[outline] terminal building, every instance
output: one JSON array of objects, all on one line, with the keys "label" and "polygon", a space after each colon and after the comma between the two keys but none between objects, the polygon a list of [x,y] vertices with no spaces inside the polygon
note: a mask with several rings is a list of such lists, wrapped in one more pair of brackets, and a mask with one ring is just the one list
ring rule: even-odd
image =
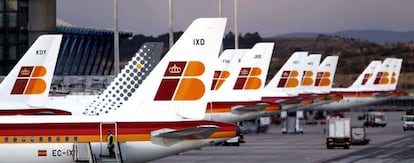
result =
[{"label": "terminal building", "polygon": [[[112,75],[114,53],[113,46],[113,32],[109,30],[79,27],[74,26],[60,25],[56,17],[56,0],[0,0],[0,28],[2,32],[0,34],[0,76],[5,76],[15,65],[38,36],[42,34],[49,34],[54,33],[63,34],[63,38],[55,72],[55,75],[61,76],[66,75]],[[120,32],[120,46],[122,46],[122,41],[132,36],[132,32]],[[131,57],[134,54],[126,54]],[[135,50],[138,50],[138,45]]]}]

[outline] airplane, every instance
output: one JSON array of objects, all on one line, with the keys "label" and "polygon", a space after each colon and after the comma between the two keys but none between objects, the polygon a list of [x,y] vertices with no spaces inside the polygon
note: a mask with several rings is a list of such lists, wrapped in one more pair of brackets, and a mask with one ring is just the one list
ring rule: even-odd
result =
[{"label": "airplane", "polygon": [[[115,146],[116,160],[124,162],[144,162],[160,158],[223,141],[236,135],[236,129],[234,125],[228,123],[200,120],[204,117],[210,86],[214,71],[213,67],[204,66],[215,62],[220,48],[226,22],[226,18],[199,18],[194,21],[144,81],[137,91],[142,93],[132,95],[130,99],[116,111],[110,114],[103,114],[99,116],[69,116],[63,115],[55,116],[3,116],[0,120],[0,149],[3,162],[51,162],[104,161],[107,155],[104,135],[109,130],[113,131],[116,142]],[[139,63],[135,66],[139,69]]]},{"label": "airplane", "polygon": [[390,58],[386,58],[383,62],[376,60],[372,61],[364,71],[359,76],[350,87],[346,88],[332,88],[331,93],[335,94],[339,94],[343,96],[343,99],[338,101],[323,105],[318,107],[319,110],[345,110],[349,109],[352,110],[356,107],[376,103],[387,100],[392,98],[396,95],[403,95],[405,94],[396,91],[396,87],[398,80],[402,63],[402,59]]},{"label": "airplane", "polygon": [[45,35],[39,36],[33,44],[5,78],[0,85],[0,90],[2,93],[0,96],[0,115],[39,115],[43,114],[66,115],[70,115],[71,113],[64,110],[45,107],[50,88],[50,84],[52,79],[61,42],[63,36],[55,33],[50,35]]}]

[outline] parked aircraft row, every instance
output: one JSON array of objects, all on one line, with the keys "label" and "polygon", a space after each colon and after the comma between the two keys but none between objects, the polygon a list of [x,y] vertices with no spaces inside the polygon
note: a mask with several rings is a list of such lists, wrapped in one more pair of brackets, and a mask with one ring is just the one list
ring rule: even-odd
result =
[{"label": "parked aircraft row", "polygon": [[[71,162],[79,160],[102,160],[107,154],[104,135],[108,129],[115,133],[117,159],[126,162],[139,162],[152,160],[223,141],[236,135],[236,126],[229,124],[266,115],[276,114],[282,111],[295,111],[305,109],[323,109],[347,108],[354,103],[348,99],[349,94],[358,100],[368,99],[371,103],[398,95],[395,90],[403,59],[386,59],[369,66],[370,71],[362,74],[348,90],[331,89],[339,56],[328,56],[320,63],[321,55],[304,52],[295,52],[266,86],[265,82],[274,47],[274,43],[258,43],[251,49],[226,50],[218,57],[226,22],[225,18],[201,18],[194,21],[181,37],[156,66],[148,60],[147,54],[142,49],[138,52],[102,94],[95,96],[75,95],[48,97],[51,82],[62,36],[58,35],[40,36],[0,85],[1,95],[0,115],[4,115],[0,121],[0,151],[9,151],[0,153],[4,161],[19,161],[32,160],[36,162]],[[35,114],[55,114],[44,116],[30,116]],[[9,116],[11,115],[28,115],[26,116]]]}]

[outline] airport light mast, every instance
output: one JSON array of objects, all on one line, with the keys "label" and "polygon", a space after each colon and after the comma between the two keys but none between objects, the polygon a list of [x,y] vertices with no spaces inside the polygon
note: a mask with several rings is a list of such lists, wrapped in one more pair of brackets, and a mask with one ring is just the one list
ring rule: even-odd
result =
[{"label": "airport light mast", "polygon": [[222,0],[219,0],[219,16],[221,19],[222,15]]},{"label": "airport light mast", "polygon": [[174,43],[173,32],[173,19],[172,21],[173,17],[172,15],[173,13],[172,9],[173,7],[172,0],[169,0],[169,48],[171,48],[172,47]]},{"label": "airport light mast", "polygon": [[114,0],[114,73],[116,76],[119,72],[119,39],[118,22],[118,0]]},{"label": "airport light mast", "polygon": [[239,48],[238,44],[239,46],[238,41],[239,41],[238,38],[238,0],[234,0],[234,24],[235,40],[235,49],[238,49]]}]

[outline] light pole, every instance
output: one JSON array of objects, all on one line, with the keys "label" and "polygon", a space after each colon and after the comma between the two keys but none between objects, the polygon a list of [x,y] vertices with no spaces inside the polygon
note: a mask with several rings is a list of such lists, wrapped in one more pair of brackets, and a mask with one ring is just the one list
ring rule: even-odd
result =
[{"label": "light pole", "polygon": [[118,23],[118,0],[114,0],[114,73],[116,76],[119,72],[119,40]]},{"label": "light pole", "polygon": [[240,48],[238,46],[238,40],[239,42],[238,37],[238,0],[234,0],[234,24],[235,40],[235,49],[236,49]]},{"label": "light pole", "polygon": [[173,7],[172,0],[169,0],[169,48],[171,48],[172,47],[174,43],[173,34],[173,15],[172,17],[173,13]]}]

